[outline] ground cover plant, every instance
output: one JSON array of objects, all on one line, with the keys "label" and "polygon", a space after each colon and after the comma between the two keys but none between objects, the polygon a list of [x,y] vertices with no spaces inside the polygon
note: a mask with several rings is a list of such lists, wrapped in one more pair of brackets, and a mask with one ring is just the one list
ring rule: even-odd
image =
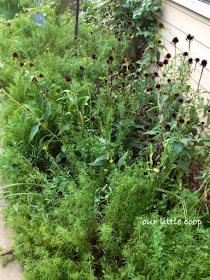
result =
[{"label": "ground cover plant", "polygon": [[[117,37],[105,27],[80,17],[78,37],[74,37],[74,19],[68,12],[62,15],[55,14],[54,2],[46,2],[40,9],[45,16],[46,23],[38,28],[31,18],[39,9],[35,8],[26,9],[11,21],[0,20],[0,89],[2,104],[1,117],[3,153],[0,157],[1,182],[6,184],[3,195],[8,204],[4,212],[7,223],[13,228],[15,236],[14,254],[23,267],[25,279],[146,279],[208,279],[210,266],[209,255],[209,167],[209,136],[203,136],[204,129],[208,133],[210,105],[205,105],[200,91],[188,85],[189,78],[194,72],[195,67],[200,67],[201,77],[207,62],[196,59],[194,66],[190,54],[190,46],[193,42],[193,36],[188,34],[189,48],[187,53],[176,55],[177,38],[172,38],[175,53],[166,55],[164,61],[160,61],[160,54],[164,48],[161,42],[162,23],[157,25],[158,31],[140,61],[131,60],[131,39],[119,33]],[[156,66],[156,71],[150,71],[152,65]],[[201,123],[201,117],[208,119]]]}]

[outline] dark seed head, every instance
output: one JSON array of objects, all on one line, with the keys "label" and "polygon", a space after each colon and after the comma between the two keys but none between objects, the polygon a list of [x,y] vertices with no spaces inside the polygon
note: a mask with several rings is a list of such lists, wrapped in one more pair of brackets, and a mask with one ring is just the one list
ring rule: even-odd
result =
[{"label": "dark seed head", "polygon": [[33,67],[34,65],[34,63],[30,62],[29,65],[29,67]]},{"label": "dark seed head", "polygon": [[193,64],[193,59],[191,58],[189,58],[188,61],[189,64]]},{"label": "dark seed head", "polygon": [[121,42],[121,40],[122,39],[118,38],[118,41]]},{"label": "dark seed head", "polygon": [[170,83],[171,83],[171,79],[167,79],[167,82]]},{"label": "dark seed head", "polygon": [[68,46],[66,46],[65,49],[68,50]]},{"label": "dark seed head", "polygon": [[153,72],[153,76],[155,77],[159,77],[158,72]]},{"label": "dark seed head", "polygon": [[38,83],[38,80],[34,77],[33,76],[32,82],[37,83]]},{"label": "dark seed head", "polygon": [[206,122],[201,122],[202,125],[206,124],[204,123]]},{"label": "dark seed head", "polygon": [[166,95],[168,93],[164,92],[163,94]]},{"label": "dark seed head", "polygon": [[8,27],[12,26],[11,25],[11,23],[7,22],[6,25]]},{"label": "dark seed head", "polygon": [[24,66],[24,62],[22,61],[20,61],[19,64],[20,67],[23,67]]},{"label": "dark seed head", "polygon": [[198,58],[195,59],[196,63],[197,63],[201,60]]},{"label": "dark seed head", "polygon": [[136,73],[137,76],[140,76],[141,74],[140,70],[139,72],[138,70]]},{"label": "dark seed head", "polygon": [[159,40],[158,43],[161,44],[161,40]]},{"label": "dark seed head", "polygon": [[175,46],[179,41],[180,40],[176,37],[174,37],[172,41],[172,42]]},{"label": "dark seed head", "polygon": [[96,119],[93,115],[90,119],[91,122],[95,122],[96,120]]},{"label": "dark seed head", "polygon": [[202,60],[201,63],[202,66],[205,67],[206,67],[207,63],[207,60]]},{"label": "dark seed head", "polygon": [[86,70],[85,69],[81,64],[80,69],[82,71]]},{"label": "dark seed head", "polygon": [[195,37],[190,34],[188,34],[186,40],[191,41],[194,39],[194,38]]},{"label": "dark seed head", "polygon": [[179,94],[177,91],[175,94],[176,97],[180,95]]},{"label": "dark seed head", "polygon": [[179,103],[183,103],[185,101],[181,98],[179,99],[178,100]]},{"label": "dark seed head", "polygon": [[163,62],[164,65],[167,65],[168,63],[168,59],[165,59]]},{"label": "dark seed head", "polygon": [[184,123],[184,119],[182,118],[181,118],[177,121],[180,123]]},{"label": "dark seed head", "polygon": [[177,116],[177,114],[175,112],[170,115],[174,118],[178,117]]},{"label": "dark seed head", "polygon": [[77,37],[75,35],[74,39],[77,40]]},{"label": "dark seed head", "polygon": [[90,33],[93,34],[92,30]]},{"label": "dark seed head", "polygon": [[40,78],[43,78],[44,76],[41,72],[39,75]]},{"label": "dark seed head", "polygon": [[167,55],[166,53],[166,58],[169,59],[171,58],[171,54],[169,52]]},{"label": "dark seed head", "polygon": [[132,22],[130,21],[128,21],[128,26],[131,26],[132,24]]},{"label": "dark seed head", "polygon": [[145,77],[149,77],[149,74],[147,73],[144,74]]},{"label": "dark seed head", "polygon": [[165,130],[170,130],[170,128],[171,128],[169,124],[167,124],[164,126]]},{"label": "dark seed head", "polygon": [[158,62],[158,66],[161,67],[163,67],[163,62]]},{"label": "dark seed head", "polygon": [[188,52],[184,52],[183,55],[184,57],[188,56]]},{"label": "dark seed head", "polygon": [[93,60],[97,59],[97,58],[96,54],[92,54],[91,57]]},{"label": "dark seed head", "polygon": [[4,88],[3,87],[2,83],[1,85],[0,83],[0,89]]},{"label": "dark seed head", "polygon": [[13,56],[13,59],[15,59],[19,57],[19,54],[16,52],[14,52],[12,56]]},{"label": "dark seed head", "polygon": [[66,82],[70,82],[72,80],[70,76],[64,76],[64,77],[66,81]]},{"label": "dark seed head", "polygon": [[163,23],[159,23],[158,26],[160,28],[164,28],[164,24]]},{"label": "dark seed head", "polygon": [[114,57],[113,56],[109,56],[109,60],[112,62],[114,59]]},{"label": "dark seed head", "polygon": [[158,89],[160,89],[161,85],[159,84],[157,84],[156,87]]},{"label": "dark seed head", "polygon": [[109,80],[104,80],[105,83],[109,82],[107,81]]}]

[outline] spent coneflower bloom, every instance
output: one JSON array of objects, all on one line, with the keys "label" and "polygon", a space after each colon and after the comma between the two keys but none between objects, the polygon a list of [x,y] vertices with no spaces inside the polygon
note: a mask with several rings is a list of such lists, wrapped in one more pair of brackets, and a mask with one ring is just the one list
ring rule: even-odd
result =
[{"label": "spent coneflower bloom", "polygon": [[184,57],[188,56],[188,52],[184,52],[183,55]]},{"label": "spent coneflower bloom", "polygon": [[6,24],[7,27],[10,27],[11,25],[10,21],[9,23],[8,21]]},{"label": "spent coneflower bloom", "polygon": [[158,62],[158,66],[161,67],[163,67],[163,62]]},{"label": "spent coneflower bloom", "polygon": [[171,54],[169,53],[167,54],[166,54],[165,58],[170,59],[171,58]]},{"label": "spent coneflower bloom", "polygon": [[182,118],[181,118],[177,121],[180,123],[184,123],[184,119]]},{"label": "spent coneflower bloom", "polygon": [[95,122],[96,120],[96,119],[93,115],[90,119],[91,122]]},{"label": "spent coneflower bloom", "polygon": [[184,101],[181,97],[179,100],[178,98],[178,102],[182,104]]},{"label": "spent coneflower bloom", "polygon": [[[153,72],[153,76],[155,77],[159,77],[158,72]],[[145,76],[147,74],[146,72]],[[147,77],[150,75],[146,76]]]},{"label": "spent coneflower bloom", "polygon": [[158,89],[160,89],[161,85],[159,84],[157,84],[156,87]]},{"label": "spent coneflower bloom", "polygon": [[149,74],[147,73],[144,74],[145,77],[149,77]]},{"label": "spent coneflower bloom", "polygon": [[162,94],[167,95],[167,93],[165,92]]},{"label": "spent coneflower bloom", "polygon": [[20,67],[23,67],[24,66],[24,62],[22,61],[20,61],[19,64]]},{"label": "spent coneflower bloom", "polygon": [[4,88],[3,87],[2,83],[1,85],[0,83],[0,89]]},{"label": "spent coneflower bloom", "polygon": [[169,78],[168,80],[167,78],[167,82],[170,83],[173,81]]},{"label": "spent coneflower bloom", "polygon": [[34,77],[33,76],[32,82],[37,83],[38,83],[38,80]]},{"label": "spent coneflower bloom", "polygon": [[177,116],[177,114],[175,112],[170,115],[174,118],[178,117]]},{"label": "spent coneflower bloom", "polygon": [[68,50],[68,46],[66,46],[65,49]]},{"label": "spent coneflower bloom", "polygon": [[111,62],[108,58],[106,61],[107,65],[108,64]]},{"label": "spent coneflower bloom", "polygon": [[33,61],[32,63],[31,61],[29,64],[29,67],[33,67],[34,65]]},{"label": "spent coneflower bloom", "polygon": [[177,93],[176,91],[175,96],[178,97],[179,95],[178,91]]},{"label": "spent coneflower bloom", "polygon": [[121,40],[122,39],[118,38],[118,41],[121,42]]},{"label": "spent coneflower bloom", "polygon": [[96,54],[92,54],[91,57],[93,60],[97,59],[97,58]]},{"label": "spent coneflower bloom", "polygon": [[197,63],[201,60],[198,58],[195,59],[196,63]]},{"label": "spent coneflower bloom", "polygon": [[44,76],[41,72],[39,75],[40,78],[43,78]]},{"label": "spent coneflower bloom", "polygon": [[190,34],[188,34],[186,38],[187,41],[192,41],[194,38],[194,36]]},{"label": "spent coneflower bloom", "polygon": [[193,64],[193,59],[191,58],[188,59],[188,64],[191,64],[189,65]]},{"label": "spent coneflower bloom", "polygon": [[82,71],[86,70],[85,69],[81,64],[80,69]]},{"label": "spent coneflower bloom", "polygon": [[139,72],[138,70],[136,73],[136,76],[140,76],[141,74],[140,70]]},{"label": "spent coneflower bloom", "polygon": [[111,62],[115,59],[114,58],[113,56],[109,56],[108,60],[109,59]]},{"label": "spent coneflower bloom", "polygon": [[159,23],[158,26],[160,28],[164,28],[164,24],[163,23]]},{"label": "spent coneflower bloom", "polygon": [[12,56],[13,56],[13,59],[18,59],[19,55],[17,52],[14,52]]},{"label": "spent coneflower bloom", "polygon": [[130,21],[128,21],[128,26],[131,26],[132,24],[132,22]]},{"label": "spent coneflower bloom", "polygon": [[169,124],[165,124],[164,128],[166,129],[164,130],[170,130],[171,126]]},{"label": "spent coneflower bloom", "polygon": [[66,75],[65,77],[64,75],[64,77],[66,81],[66,82],[70,82],[72,80],[71,77]]},{"label": "spent coneflower bloom", "polygon": [[179,39],[176,37],[174,37],[171,43],[175,45],[179,42]]},{"label": "spent coneflower bloom", "polygon": [[158,43],[161,44],[161,40],[158,40]]},{"label": "spent coneflower bloom", "polygon": [[207,64],[207,60],[202,60],[201,63],[202,69],[199,81],[197,91],[199,88],[199,87],[201,79],[203,72],[203,71]]},{"label": "spent coneflower bloom", "polygon": [[163,62],[164,65],[167,65],[168,63],[168,59],[165,59]]}]

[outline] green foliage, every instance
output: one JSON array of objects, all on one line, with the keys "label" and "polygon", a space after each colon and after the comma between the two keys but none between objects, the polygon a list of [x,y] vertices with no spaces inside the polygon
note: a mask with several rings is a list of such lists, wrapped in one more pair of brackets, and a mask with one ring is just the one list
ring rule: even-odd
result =
[{"label": "green foliage", "polygon": [[[1,183],[6,183],[3,196],[8,202],[4,212],[7,222],[12,225],[16,234],[14,253],[24,269],[24,279],[79,279],[134,279],[201,279],[209,276],[209,209],[207,201],[210,179],[208,161],[210,136],[203,137],[202,132],[209,129],[210,118],[203,125],[200,121],[199,111],[203,111],[203,117],[208,117],[210,106],[204,104],[199,91],[187,84],[193,69],[182,55],[176,55],[164,64],[160,62],[160,55],[164,47],[161,43],[161,29],[157,31],[156,36],[144,53],[144,58],[134,63],[129,56],[132,38],[118,40],[111,31],[96,23],[93,18],[80,17],[78,37],[74,37],[74,18],[67,12],[57,15],[55,3],[47,2],[38,9],[45,15],[46,22],[38,28],[31,18],[38,8],[26,9],[10,22],[11,26],[0,20],[0,86],[2,105],[1,113],[3,153],[0,158]],[[148,15],[155,3],[141,1],[147,4]],[[133,1],[131,6],[137,14],[137,2]],[[156,73],[149,72],[152,65],[156,66]],[[184,225],[184,221],[197,221],[194,223]],[[171,224],[176,219],[181,224]],[[195,173],[199,180],[195,181]]]}]

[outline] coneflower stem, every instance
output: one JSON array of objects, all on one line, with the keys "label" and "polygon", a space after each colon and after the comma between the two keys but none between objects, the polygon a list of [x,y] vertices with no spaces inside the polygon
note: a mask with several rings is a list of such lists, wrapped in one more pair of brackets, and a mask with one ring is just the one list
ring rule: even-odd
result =
[{"label": "coneflower stem", "polygon": [[197,91],[199,88],[201,79],[203,72],[204,68],[203,66],[201,73],[199,81]]},{"label": "coneflower stem", "polygon": [[88,92],[90,100],[90,115],[91,117],[92,104],[90,92],[85,78],[85,75],[83,75],[84,79]]}]

